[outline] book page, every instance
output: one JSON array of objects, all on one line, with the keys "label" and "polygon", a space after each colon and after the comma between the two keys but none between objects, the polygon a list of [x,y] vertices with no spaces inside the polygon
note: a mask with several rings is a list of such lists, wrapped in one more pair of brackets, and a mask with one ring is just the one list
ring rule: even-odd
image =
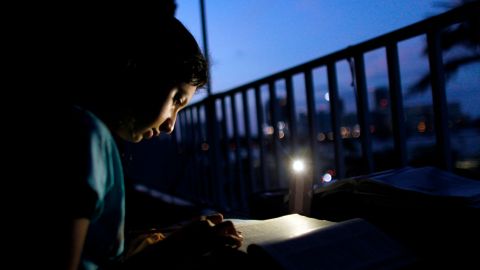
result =
[{"label": "book page", "polygon": [[311,218],[297,214],[292,214],[265,220],[232,220],[237,230],[241,232],[244,237],[244,241],[239,250],[246,252],[249,245],[254,244],[266,243],[274,241],[278,241],[293,238],[309,232],[316,229],[327,227],[335,223],[333,222]]},{"label": "book page", "polygon": [[396,241],[371,224],[362,219],[352,219],[311,230],[298,236],[293,236],[285,240],[261,242],[250,244],[247,249],[249,254],[258,258],[267,258],[283,269],[296,269],[301,270],[308,269],[401,269],[412,264],[416,261],[414,256]]}]

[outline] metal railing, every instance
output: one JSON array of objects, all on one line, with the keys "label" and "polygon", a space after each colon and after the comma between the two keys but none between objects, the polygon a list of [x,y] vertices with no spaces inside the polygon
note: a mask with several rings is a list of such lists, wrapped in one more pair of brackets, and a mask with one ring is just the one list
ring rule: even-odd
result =
[{"label": "metal railing", "polygon": [[[301,156],[310,161],[310,168],[316,168],[324,157],[320,148],[327,144],[333,149],[333,158],[331,171],[334,178],[340,179],[349,176],[374,172],[378,170],[372,150],[371,112],[368,97],[364,55],[368,52],[379,49],[385,50],[388,78],[389,110],[394,148],[391,156],[394,168],[408,166],[405,119],[398,44],[405,40],[419,36],[426,36],[430,71],[436,144],[436,166],[452,170],[452,153],[449,134],[447,104],[441,46],[441,31],[445,28],[480,15],[478,3],[473,3],[403,28],[249,83],[223,93],[216,94],[186,108],[179,118],[176,135],[172,138],[177,142],[179,152],[188,153],[188,168],[192,173],[184,175],[191,188],[187,193],[192,200],[225,209],[247,213],[252,210],[249,203],[253,194],[289,189],[290,174],[287,165],[294,156]],[[346,60],[351,69],[352,85],[355,97],[359,130],[354,138],[346,136],[342,126],[343,109],[338,86],[338,64]],[[315,101],[314,69],[325,68],[328,85],[329,110],[330,132],[318,132],[319,122]],[[355,160],[358,170],[349,173],[349,166],[346,162],[346,144],[348,140],[361,144],[361,154]],[[322,182],[322,170],[312,169],[304,178],[307,190]],[[297,96],[305,96],[306,122],[302,123],[298,113]],[[299,77],[302,85],[298,86]]]}]

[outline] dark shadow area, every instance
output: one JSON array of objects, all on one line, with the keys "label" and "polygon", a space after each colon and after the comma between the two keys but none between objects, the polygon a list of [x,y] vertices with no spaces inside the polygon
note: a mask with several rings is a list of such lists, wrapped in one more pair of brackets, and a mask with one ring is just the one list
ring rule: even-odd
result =
[{"label": "dark shadow area", "polygon": [[353,218],[363,218],[380,228],[403,244],[419,258],[419,269],[429,268],[436,269],[470,269],[474,265],[479,266],[478,251],[476,247],[480,241],[480,209],[475,206],[475,199],[470,200],[462,197],[429,195],[420,190],[416,191],[401,189],[388,185],[364,180],[368,178],[356,178],[337,182],[318,190],[314,196],[312,204],[312,217],[334,221],[341,221]]},{"label": "dark shadow area", "polygon": [[209,213],[207,210],[195,205],[181,205],[172,203],[153,196],[148,193],[129,188],[126,193],[126,232],[138,230],[146,230],[154,228],[163,228],[167,227],[190,220],[192,220],[196,217]]},{"label": "dark shadow area", "polygon": [[250,207],[250,218],[255,219],[266,219],[273,218],[288,214],[288,190],[282,189],[266,192],[259,192],[251,195],[249,209]]}]

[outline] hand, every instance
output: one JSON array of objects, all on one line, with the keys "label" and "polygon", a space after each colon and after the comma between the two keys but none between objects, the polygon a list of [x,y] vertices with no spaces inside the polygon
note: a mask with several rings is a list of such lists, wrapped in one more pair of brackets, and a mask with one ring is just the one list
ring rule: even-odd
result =
[{"label": "hand", "polygon": [[202,216],[197,220],[190,223],[168,236],[166,240],[183,252],[194,254],[204,254],[216,249],[223,248],[237,248],[241,246],[243,239],[242,235],[237,231],[231,221],[223,221],[223,217],[220,213],[208,216]]},{"label": "hand", "polygon": [[162,240],[166,238],[165,237],[162,233],[153,231],[154,232],[149,232],[147,231],[135,237],[126,244],[126,248],[124,254],[124,259],[128,258],[137,253],[143,250],[147,247],[156,243],[157,243]]},{"label": "hand", "polygon": [[[152,269],[160,263],[163,268],[174,269],[189,269],[190,267],[182,268],[178,266],[190,265],[193,266],[200,262],[199,258],[203,258],[204,255],[218,251],[221,254],[230,254],[229,249],[235,249],[241,246],[243,238],[235,228],[231,221],[224,221],[222,214],[214,214],[216,215],[203,216],[172,232],[165,238],[160,239],[153,244],[146,245],[142,252],[136,252],[135,255],[122,262],[120,269]],[[139,246],[145,243],[145,238]]]}]

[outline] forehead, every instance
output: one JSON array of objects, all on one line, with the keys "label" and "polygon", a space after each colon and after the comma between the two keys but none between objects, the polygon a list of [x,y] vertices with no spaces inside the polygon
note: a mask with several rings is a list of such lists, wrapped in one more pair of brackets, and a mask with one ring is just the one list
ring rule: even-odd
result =
[{"label": "forehead", "polygon": [[177,90],[183,94],[189,95],[193,95],[195,92],[197,88],[197,87],[191,84],[185,83],[181,83],[176,86]]}]

